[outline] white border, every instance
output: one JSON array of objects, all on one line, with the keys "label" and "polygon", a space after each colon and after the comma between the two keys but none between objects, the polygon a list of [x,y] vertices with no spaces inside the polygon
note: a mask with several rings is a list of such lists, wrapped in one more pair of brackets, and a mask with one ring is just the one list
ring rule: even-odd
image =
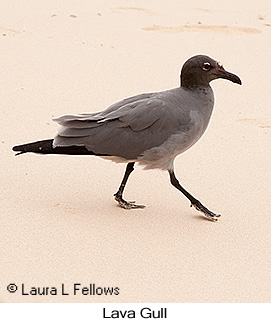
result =
[{"label": "white border", "polygon": [[[97,323],[104,322],[162,322],[209,323],[261,322],[260,323],[270,322],[271,304],[188,304],[162,303],[102,303],[81,304],[69,303],[57,303],[47,304],[43,303],[33,304],[2,304],[0,306],[0,322],[14,322],[43,323],[66,322],[64,323],[91,322]],[[147,307],[157,312],[162,308],[167,308],[167,318],[155,319],[145,319],[140,316],[140,309]],[[121,310],[122,312],[130,310],[135,311],[136,315],[136,319],[122,318],[117,319],[107,318],[103,318],[103,308],[105,308],[107,314],[114,310]]]}]

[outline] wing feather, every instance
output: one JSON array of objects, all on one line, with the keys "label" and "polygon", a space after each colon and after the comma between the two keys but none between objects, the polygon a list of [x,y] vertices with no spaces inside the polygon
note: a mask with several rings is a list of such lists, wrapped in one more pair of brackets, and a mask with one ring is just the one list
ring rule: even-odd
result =
[{"label": "wing feather", "polygon": [[135,159],[141,155],[148,149],[159,146],[164,142],[173,134],[192,125],[189,111],[181,108],[176,108],[176,103],[174,93],[171,97],[167,95],[163,96],[160,91],[159,95],[155,94],[145,94],[126,99],[111,106],[107,109],[101,112],[92,114],[84,114],[76,116],[65,116],[55,119],[61,126],[57,135],[54,140],[54,146],[84,145],[89,150],[95,153],[111,155],[128,159]]}]

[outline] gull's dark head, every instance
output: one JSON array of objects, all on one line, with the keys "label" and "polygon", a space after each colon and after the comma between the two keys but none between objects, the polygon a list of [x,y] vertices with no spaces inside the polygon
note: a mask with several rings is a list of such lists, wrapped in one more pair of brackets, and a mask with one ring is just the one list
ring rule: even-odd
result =
[{"label": "gull's dark head", "polygon": [[229,80],[233,82],[241,85],[241,81],[238,76],[225,70],[222,64],[207,56],[203,55],[196,55],[187,60],[184,64],[181,71],[181,87],[188,88],[194,88],[202,86],[208,86],[210,82],[216,79],[221,78]]}]

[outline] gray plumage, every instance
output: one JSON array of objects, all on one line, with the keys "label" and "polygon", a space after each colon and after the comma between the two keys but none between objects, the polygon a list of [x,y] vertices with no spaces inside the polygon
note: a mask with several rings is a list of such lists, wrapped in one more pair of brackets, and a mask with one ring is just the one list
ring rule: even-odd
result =
[{"label": "gray plumage", "polygon": [[55,138],[17,146],[12,149],[20,153],[33,152],[43,154],[97,155],[118,162],[124,162],[128,163],[124,177],[115,198],[124,209],[144,207],[125,201],[122,196],[124,188],[136,161],[147,169],[159,168],[169,172],[171,183],[187,197],[195,208],[200,211],[210,220],[215,221],[220,217],[209,210],[181,186],[174,174],[174,161],[175,157],[189,148],[198,141],[208,126],[214,104],[214,97],[212,89],[209,83],[213,80],[220,78],[227,79],[235,83],[241,84],[240,78],[224,69],[222,65],[205,55],[197,55],[186,61],[182,68],[181,75],[181,86],[173,89],[160,92],[140,94],[123,100],[110,106],[102,112],[76,115],[67,115],[53,120],[59,123],[60,127]]},{"label": "gray plumage", "polygon": [[[213,91],[210,87],[194,92],[181,88],[160,92],[140,95],[118,102],[102,112],[91,114],[85,114],[77,116],[63,116],[55,120],[61,125],[58,134],[54,140],[54,146],[61,146],[82,145],[94,153],[111,155],[114,161],[137,161],[147,168],[154,168],[169,169],[175,157],[195,143],[203,133],[206,128],[210,118],[213,107]],[[201,109],[197,109],[200,103]]]}]

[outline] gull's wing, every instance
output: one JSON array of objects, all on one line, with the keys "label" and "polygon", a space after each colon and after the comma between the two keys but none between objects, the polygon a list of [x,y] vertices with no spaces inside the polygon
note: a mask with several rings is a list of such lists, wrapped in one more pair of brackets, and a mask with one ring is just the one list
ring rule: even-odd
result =
[{"label": "gull's wing", "polygon": [[192,125],[189,109],[182,108],[181,101],[177,106],[175,102],[180,100],[180,91],[169,90],[164,92],[142,95],[127,99],[120,102],[99,113],[78,115],[79,116],[64,116],[55,120],[61,125],[58,135],[54,138],[54,146],[64,146],[77,145],[84,146],[89,150],[95,153],[122,157],[128,160],[136,159],[145,151],[149,149],[160,145],[176,132],[187,132]]}]

